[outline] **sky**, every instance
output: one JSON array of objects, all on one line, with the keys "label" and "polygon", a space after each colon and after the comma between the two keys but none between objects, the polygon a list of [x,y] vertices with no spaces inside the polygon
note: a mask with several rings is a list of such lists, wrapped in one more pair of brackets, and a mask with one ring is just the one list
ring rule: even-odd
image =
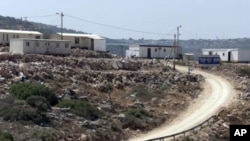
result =
[{"label": "sky", "polygon": [[142,39],[173,39],[177,31],[177,27],[181,26],[179,39],[221,39],[244,38],[250,38],[250,0],[38,0],[0,0],[0,15],[13,17],[17,18],[26,17],[28,21],[38,22],[53,25],[60,27],[60,16],[55,13],[62,12],[64,13],[63,22],[64,23],[63,27],[80,31],[97,34],[105,37],[117,39],[125,38]]}]

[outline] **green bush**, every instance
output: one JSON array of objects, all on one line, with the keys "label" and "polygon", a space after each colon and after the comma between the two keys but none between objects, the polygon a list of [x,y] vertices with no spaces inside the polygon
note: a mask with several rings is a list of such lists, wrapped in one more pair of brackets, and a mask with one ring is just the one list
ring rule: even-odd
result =
[{"label": "green bush", "polygon": [[144,122],[143,124],[143,121],[139,119],[134,116],[130,115],[126,115],[125,121],[122,123],[122,127],[125,128],[130,128],[134,130],[141,129],[139,130],[143,130],[146,126]]},{"label": "green bush", "polygon": [[143,119],[145,117],[152,117],[152,115],[145,110],[143,109],[130,109],[124,113],[126,114],[124,115],[129,116],[133,116],[137,118]]},{"label": "green bush", "polygon": [[45,130],[41,131],[37,130],[35,132],[34,130],[33,136],[34,138],[38,138],[42,141],[58,141],[59,139],[59,133],[56,132],[52,130]]},{"label": "green bush", "polygon": [[122,127],[125,128],[130,128],[134,130],[141,129],[139,130],[144,130],[146,127],[146,123],[144,122],[146,118],[152,117],[152,115],[145,110],[143,109],[129,109],[129,110],[125,112],[125,117],[126,115],[125,121],[123,123]]},{"label": "green bush", "polygon": [[151,94],[147,89],[145,85],[139,85],[135,86],[131,91],[130,94],[136,94],[137,97],[145,99],[151,98],[152,95]]},{"label": "green bush", "polygon": [[40,124],[44,123],[48,123],[49,121],[49,120],[46,116],[39,113],[36,109],[32,108],[27,108],[29,107],[24,108],[15,106],[1,106],[0,109],[0,114],[3,119],[7,121],[18,121],[24,124],[28,124],[32,123],[40,125]]},{"label": "green bush", "polygon": [[246,76],[250,77],[250,68],[248,67],[243,67],[239,68],[236,68],[236,73],[241,76]]},{"label": "green bush", "polygon": [[9,133],[8,132],[4,132],[0,131],[0,141],[14,141],[14,137]]},{"label": "green bush", "polygon": [[46,112],[51,108],[47,100],[45,100],[47,99],[41,96],[39,96],[33,95],[35,96],[31,96],[26,99],[27,103],[33,107],[34,107],[36,108],[38,112]]},{"label": "green bush", "polygon": [[19,83],[11,85],[9,90],[8,90],[10,94],[14,95],[16,98],[26,100],[28,97],[33,96],[41,96],[46,98],[50,105],[56,105],[58,103],[58,99],[54,93],[48,88],[43,85],[42,85],[38,83]]},{"label": "green bush", "polygon": [[73,113],[77,115],[85,118],[91,120],[95,120],[101,117],[104,114],[101,111],[89,103],[85,101],[75,100],[66,100],[59,102],[57,105],[57,106],[62,108],[69,107],[71,108]]}]

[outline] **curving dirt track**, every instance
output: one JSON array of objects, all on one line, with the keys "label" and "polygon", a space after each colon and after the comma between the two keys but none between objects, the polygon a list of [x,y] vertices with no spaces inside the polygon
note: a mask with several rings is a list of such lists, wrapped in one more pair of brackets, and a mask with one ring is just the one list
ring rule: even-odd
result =
[{"label": "curving dirt track", "polygon": [[[218,112],[219,109],[226,106],[232,101],[234,94],[233,86],[225,79],[217,75],[212,74],[197,70],[196,70],[191,73],[193,73],[200,74],[204,76],[205,80],[204,87],[204,89],[199,97],[194,101],[192,105],[188,106],[190,107],[178,117],[169,124],[164,124],[160,127],[149,132],[145,134],[138,135],[138,136],[130,139],[129,141],[141,141],[150,139],[169,135],[184,131],[197,125]],[[181,71],[187,72],[187,68],[178,66],[177,65],[177,69]]]}]

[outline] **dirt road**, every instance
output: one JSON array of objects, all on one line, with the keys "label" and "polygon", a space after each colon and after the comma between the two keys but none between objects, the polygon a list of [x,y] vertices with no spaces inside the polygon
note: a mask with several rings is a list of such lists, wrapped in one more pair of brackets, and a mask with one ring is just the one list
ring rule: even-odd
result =
[{"label": "dirt road", "polygon": [[[233,86],[225,79],[219,76],[207,73],[202,71],[196,70],[191,73],[193,73],[200,74],[204,76],[205,80],[204,89],[199,97],[193,103],[187,110],[178,117],[170,124],[166,124],[145,134],[138,135],[138,136],[129,140],[130,141],[141,141],[154,138],[165,136],[180,132],[188,129],[193,127],[202,122],[213,115],[216,114],[221,107],[227,106],[233,98],[234,94]],[[185,67],[181,67],[177,67],[178,70],[187,72],[187,68]]]}]

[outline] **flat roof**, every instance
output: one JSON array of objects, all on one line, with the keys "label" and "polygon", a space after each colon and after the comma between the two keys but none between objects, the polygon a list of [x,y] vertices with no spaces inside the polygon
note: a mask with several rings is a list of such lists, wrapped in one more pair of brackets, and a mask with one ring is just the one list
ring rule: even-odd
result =
[{"label": "flat roof", "polygon": [[159,47],[168,48],[172,48],[174,46],[164,45],[139,45],[139,47]]},{"label": "flat roof", "polygon": [[41,35],[43,34],[37,31],[32,31],[18,30],[12,30],[4,29],[0,29],[0,34],[1,32],[4,33],[11,33],[24,34],[34,34]]},{"label": "flat roof", "polygon": [[58,41],[63,42],[71,42],[67,40],[63,40],[51,39],[40,39],[26,38],[14,38],[9,40],[22,40],[35,41],[49,41],[60,42]]},{"label": "flat roof", "polygon": [[240,48],[209,48],[205,49],[201,49],[205,51],[209,50],[214,51],[218,51],[231,50],[238,50]]},{"label": "flat roof", "polygon": [[[94,34],[81,34],[77,33],[79,34],[75,33],[63,33],[63,36],[79,37],[84,37],[94,39],[106,39],[98,35]],[[60,35],[62,34],[60,33],[56,33]]]}]

